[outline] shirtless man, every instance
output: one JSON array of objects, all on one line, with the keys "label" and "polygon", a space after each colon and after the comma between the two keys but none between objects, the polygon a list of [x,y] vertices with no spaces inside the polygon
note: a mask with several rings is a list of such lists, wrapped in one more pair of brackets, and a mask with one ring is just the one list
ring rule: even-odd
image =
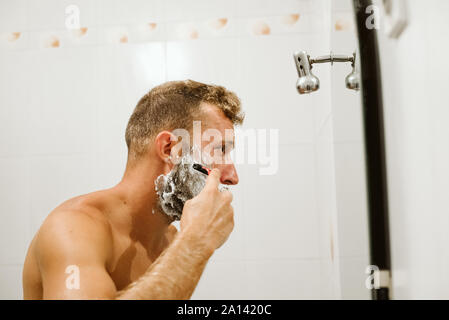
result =
[{"label": "shirtless man", "polygon": [[[233,141],[225,141],[225,130],[233,130],[234,125],[243,122],[239,98],[222,87],[209,85],[187,80],[166,83],[154,88],[140,100],[129,121],[126,131],[126,140],[128,148],[128,160],[123,179],[112,188],[76,197],[63,203],[50,213],[30,244],[23,270],[24,299],[186,299],[190,298],[210,257],[227,239],[233,228],[232,194],[228,191],[218,191],[219,184],[235,185],[239,182],[235,167],[228,157]],[[181,216],[179,233],[172,224],[172,220],[158,209],[154,181],[159,175],[169,173],[174,164],[169,160],[172,150],[179,141],[174,141],[172,130],[182,128],[191,131],[194,120],[201,120],[203,130],[214,128],[224,137],[222,141],[214,141],[214,150],[222,151],[223,163],[216,163],[206,182],[206,186],[198,196],[186,202]],[[79,272],[79,287],[67,285],[68,272],[74,268]]]}]

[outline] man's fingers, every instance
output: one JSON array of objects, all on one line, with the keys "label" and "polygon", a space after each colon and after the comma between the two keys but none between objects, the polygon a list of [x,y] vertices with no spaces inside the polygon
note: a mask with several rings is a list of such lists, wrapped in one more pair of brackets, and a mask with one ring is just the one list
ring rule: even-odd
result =
[{"label": "man's fingers", "polygon": [[206,181],[206,184],[204,189],[211,190],[217,190],[220,183],[221,173],[219,169],[216,168],[212,170],[211,171]]}]

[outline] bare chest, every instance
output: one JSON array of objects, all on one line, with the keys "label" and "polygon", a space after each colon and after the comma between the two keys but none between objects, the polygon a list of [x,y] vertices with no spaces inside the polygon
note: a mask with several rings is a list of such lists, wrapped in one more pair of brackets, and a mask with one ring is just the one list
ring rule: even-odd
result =
[{"label": "bare chest", "polygon": [[130,240],[122,239],[114,244],[114,253],[112,261],[109,268],[110,275],[116,286],[117,290],[121,290],[127,287],[131,283],[139,279],[148,269],[161,253],[161,250],[155,250],[151,251],[151,249],[144,247],[141,243]]},{"label": "bare chest", "polygon": [[113,248],[113,257],[112,262],[108,266],[108,271],[118,290],[122,290],[132,283],[139,279],[157,259],[161,254],[165,250],[170,246],[176,236],[177,232],[176,228],[174,226],[170,226],[162,239],[158,243],[156,246],[145,245],[138,241],[131,239],[128,235],[113,231],[113,237],[114,241]]}]

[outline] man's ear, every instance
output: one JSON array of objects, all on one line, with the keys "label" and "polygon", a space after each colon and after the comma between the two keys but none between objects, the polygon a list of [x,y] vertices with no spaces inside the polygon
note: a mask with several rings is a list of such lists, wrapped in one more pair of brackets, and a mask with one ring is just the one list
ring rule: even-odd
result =
[{"label": "man's ear", "polygon": [[164,162],[165,163],[169,164],[171,163],[170,158],[172,150],[172,149],[177,143],[177,139],[175,135],[168,131],[162,131],[156,136],[154,144],[156,153],[160,160]]}]

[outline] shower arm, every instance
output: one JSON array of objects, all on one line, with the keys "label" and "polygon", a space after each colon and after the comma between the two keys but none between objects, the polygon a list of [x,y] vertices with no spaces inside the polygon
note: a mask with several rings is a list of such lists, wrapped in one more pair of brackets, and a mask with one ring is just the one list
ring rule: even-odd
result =
[{"label": "shower arm", "polygon": [[334,62],[351,62],[351,65],[354,66],[355,58],[355,52],[352,56],[338,55],[334,55],[331,51],[330,55],[322,56],[313,59],[309,59],[311,66],[312,64],[327,63],[331,63],[332,66]]}]

